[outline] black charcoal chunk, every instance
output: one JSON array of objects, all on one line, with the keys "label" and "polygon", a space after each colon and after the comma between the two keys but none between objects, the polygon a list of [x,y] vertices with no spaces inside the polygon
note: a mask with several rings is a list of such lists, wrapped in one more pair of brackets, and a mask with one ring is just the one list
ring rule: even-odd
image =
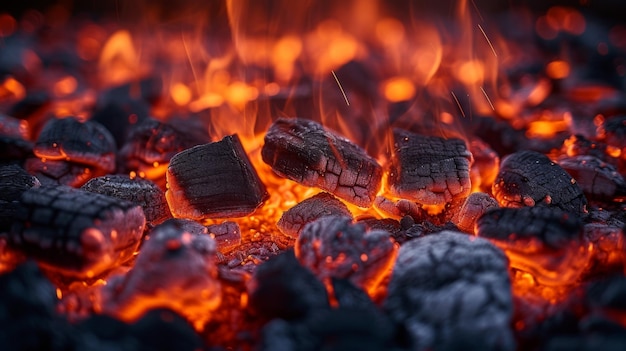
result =
[{"label": "black charcoal chunk", "polygon": [[461,206],[456,211],[451,221],[455,223],[458,229],[466,233],[474,234],[476,222],[480,216],[490,209],[497,208],[499,207],[497,201],[487,193],[482,193],[476,192],[467,197]]},{"label": "black charcoal chunk", "polygon": [[33,187],[37,187],[41,185],[38,179],[32,176],[19,166],[15,165],[0,166],[0,232],[8,231],[19,207],[19,200],[23,192]]},{"label": "black charcoal chunk", "polygon": [[396,255],[396,248],[388,232],[380,230],[367,231],[366,226],[362,223],[352,223],[351,218],[333,216],[323,217],[304,226],[296,242],[295,247],[296,255],[301,264],[310,269],[321,281],[326,281],[332,278],[345,278],[361,288],[370,291],[375,289],[390,270]]},{"label": "black charcoal chunk", "polygon": [[501,165],[500,170],[491,191],[502,207],[516,207],[533,206],[541,204],[559,208],[570,213],[581,215],[586,213],[587,201],[580,187],[574,178],[558,165],[550,160],[547,156],[533,151],[520,151],[504,158]]},{"label": "black charcoal chunk", "polygon": [[168,187],[166,197],[171,211],[174,217],[194,219],[242,217],[255,211],[265,201],[268,196],[266,189],[252,165],[237,135],[230,135],[217,142],[197,146],[179,153],[172,157],[166,175]]},{"label": "black charcoal chunk", "polygon": [[26,121],[0,114],[0,162],[4,163],[13,162],[21,162],[27,157],[32,156],[33,144],[32,142],[28,140],[30,134],[30,130]]},{"label": "black charcoal chunk", "polygon": [[113,198],[63,186],[53,188],[45,187],[31,188],[22,194],[18,211],[7,240],[8,246],[33,258],[45,269],[65,276],[77,278],[89,278],[97,276],[114,267],[130,260],[139,245],[145,223],[145,217],[140,206]]},{"label": "black charcoal chunk", "polygon": [[599,136],[603,138],[609,145],[622,149],[626,147],[626,115],[619,116],[613,117],[605,120],[600,130]]},{"label": "black charcoal chunk", "polygon": [[248,285],[249,299],[249,305],[252,310],[266,320],[277,318],[288,320],[294,320],[301,319],[317,311],[330,308],[327,294],[324,286],[311,271],[301,265],[296,258],[292,250],[288,250],[272,258],[258,267]]},{"label": "black charcoal chunk", "polygon": [[533,274],[539,283],[549,285],[559,285],[570,284],[576,281],[588,263],[589,253],[586,243],[583,237],[582,222],[577,216],[554,207],[546,207],[537,206],[517,208],[500,208],[489,210],[477,220],[477,235],[488,239],[507,252],[512,267]]},{"label": "black charcoal chunk", "polygon": [[297,239],[302,228],[307,224],[319,218],[327,216],[342,216],[351,218],[353,216],[346,205],[329,193],[322,192],[310,198],[304,200],[288,210],[284,212],[277,224],[281,232],[293,239]]},{"label": "black charcoal chunk", "polygon": [[179,221],[167,221],[151,230],[149,239],[143,244],[132,269],[124,276],[116,276],[110,279],[108,284],[102,290],[103,311],[126,321],[135,321],[148,310],[156,308],[169,308],[186,317],[197,327],[201,328],[221,302],[221,283],[217,280],[216,251],[215,241],[208,235],[191,233],[185,230]]},{"label": "black charcoal chunk", "polygon": [[421,135],[398,129],[394,129],[394,143],[389,174],[390,191],[396,196],[416,201],[423,204],[432,205],[442,205],[450,202],[455,199],[466,197],[471,192],[470,169],[472,155],[467,149],[465,142],[459,139],[446,139],[438,137]]},{"label": "black charcoal chunk", "polygon": [[225,254],[230,252],[241,245],[241,231],[239,226],[236,222],[226,221],[220,224],[210,225],[206,227],[208,234],[213,236],[217,244],[217,248],[221,253]]},{"label": "black charcoal chunk", "polygon": [[166,309],[155,309],[147,312],[139,321],[131,325],[131,331],[139,346],[137,351],[168,351],[172,350],[181,351],[193,351],[202,350],[204,345],[200,335],[198,335],[191,324],[182,316],[174,311]]},{"label": "black charcoal chunk", "polygon": [[84,190],[91,192],[109,196],[131,202],[142,207],[145,215],[147,224],[153,226],[160,224],[171,216],[164,192],[152,181],[138,177],[132,178],[126,175],[108,175],[91,179],[81,187]]},{"label": "black charcoal chunk", "polygon": [[281,176],[295,181],[301,184],[320,188],[358,206],[365,207],[371,206],[380,187],[382,175],[382,167],[361,148],[347,139],[340,136],[326,129],[317,122],[303,119],[286,119],[282,118],[275,121],[266,134],[262,154],[263,161],[272,167],[273,171]]},{"label": "black charcoal chunk", "polygon": [[392,321],[402,326],[410,337],[412,350],[444,350],[470,348],[479,344],[479,349],[490,350],[515,350],[515,344],[510,324],[513,311],[513,304],[506,255],[489,241],[456,232],[445,231],[407,242],[400,249],[388,290],[388,297],[384,303],[384,307]]},{"label": "black charcoal chunk", "polygon": [[593,156],[580,155],[576,156],[563,158],[558,161],[559,165],[569,174],[575,179],[582,190],[588,198],[599,200],[626,199],[626,182],[623,177],[614,166],[608,164]]},{"label": "black charcoal chunk", "polygon": [[35,144],[34,152],[37,157],[47,160],[64,161],[88,166],[94,170],[93,176],[103,175],[112,172],[115,168],[116,147],[115,142],[109,131],[97,122],[89,121],[82,122],[72,116],[60,119],[56,118],[52,119],[45,124]]},{"label": "black charcoal chunk", "polygon": [[30,173],[35,175],[41,181],[42,185],[49,186],[63,185],[71,187],[79,187],[85,183],[99,172],[92,167],[82,164],[74,163],[63,160],[45,160],[38,158],[30,158],[26,160],[24,167]]}]

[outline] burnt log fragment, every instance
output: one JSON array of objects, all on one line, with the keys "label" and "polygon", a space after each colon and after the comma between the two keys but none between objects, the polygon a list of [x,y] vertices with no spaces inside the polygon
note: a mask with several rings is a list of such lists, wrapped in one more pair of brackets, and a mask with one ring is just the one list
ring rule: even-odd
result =
[{"label": "burnt log fragment", "polygon": [[10,247],[34,259],[48,271],[72,278],[91,278],[101,275],[106,271],[131,259],[139,245],[145,223],[145,218],[142,208],[134,204],[109,197],[63,186],[51,188],[45,187],[31,188],[22,194],[18,211],[10,232],[7,235],[7,242]]},{"label": "burnt log fragment", "polygon": [[120,167],[125,171],[134,171],[139,175],[155,181],[159,183],[165,176],[166,170],[171,158],[176,154],[192,147],[210,142],[210,137],[201,126],[190,125],[190,121],[178,120],[176,124],[158,121],[154,119],[146,119],[132,126],[124,144],[121,148],[119,154]]},{"label": "burnt log fragment", "polygon": [[6,115],[0,114],[0,163],[22,162],[26,158],[32,156],[33,144],[29,139],[30,135],[28,124],[26,121],[20,120]]},{"label": "burnt log fragment", "polygon": [[172,217],[163,191],[153,182],[149,180],[140,178],[131,178],[126,175],[109,175],[91,179],[80,188],[84,190],[108,196],[131,202],[142,207],[146,218],[146,222],[151,228]]},{"label": "burnt log fragment", "polygon": [[19,200],[23,192],[33,187],[37,187],[41,185],[38,179],[32,176],[19,166],[15,165],[0,166],[0,232],[5,232],[9,230],[19,207]]},{"label": "burnt log fragment", "polygon": [[265,201],[268,196],[266,189],[252,165],[245,152],[237,135],[230,135],[217,142],[197,146],[179,153],[172,157],[166,175],[168,187],[166,198],[173,216],[178,217],[200,220],[208,218],[224,218],[245,216],[253,212]]},{"label": "burnt log fragment", "polygon": [[216,242],[217,248],[221,253],[226,254],[232,251],[241,245],[241,231],[239,225],[234,222],[226,221],[220,224],[210,225],[206,227],[207,233],[213,237]]},{"label": "burnt log fragment", "polygon": [[492,188],[492,193],[502,207],[512,207],[517,208],[527,206],[543,205],[559,208],[567,212],[578,215],[586,214],[587,201],[580,187],[574,178],[558,165],[550,160],[547,156],[533,151],[522,151],[509,155],[503,159],[499,172]]},{"label": "burnt log fragment", "polygon": [[578,217],[557,208],[543,207],[525,207],[521,208],[499,208],[490,210],[477,220],[477,235],[490,240],[507,253],[512,268],[531,273],[539,283],[553,286],[573,284],[579,278],[589,261],[589,250],[583,236],[582,223]]},{"label": "burnt log fragment", "polygon": [[506,255],[489,241],[456,232],[446,231],[413,240],[401,246],[388,289],[389,293],[383,306],[391,320],[407,331],[412,350],[443,350],[471,348],[497,350],[515,350],[515,345],[510,324],[513,312],[513,304]]},{"label": "burnt log fragment", "polygon": [[326,289],[310,270],[301,265],[295,256],[293,250],[290,249],[268,260],[257,268],[247,286],[250,298],[249,305],[252,311],[267,321],[276,318],[288,320],[296,320],[305,318],[309,315],[318,311],[330,308]]},{"label": "burnt log fragment", "polygon": [[348,279],[357,286],[368,291],[374,291],[392,267],[396,254],[396,248],[388,232],[379,230],[367,231],[366,226],[361,223],[353,224],[351,218],[334,216],[332,217],[323,217],[304,226],[294,246],[296,255],[301,264],[309,269],[321,280],[325,282],[332,278],[339,278]]},{"label": "burnt log fragment", "polygon": [[626,199],[626,182],[615,167],[602,161],[594,156],[589,156],[582,155],[563,158],[557,162],[561,167],[576,180],[582,190],[588,198],[596,200],[603,200]]},{"label": "burnt log fragment", "polygon": [[361,207],[367,207],[371,206],[380,187],[382,175],[382,167],[361,148],[347,139],[332,132],[316,122],[303,119],[288,119],[280,118],[274,122],[268,131],[264,139],[265,143],[262,149],[262,157],[264,162],[271,166],[274,172],[281,176],[295,181],[306,186],[317,187],[329,192],[342,199]]},{"label": "burnt log fragment", "polygon": [[302,228],[307,224],[325,216],[342,216],[352,218],[352,215],[346,205],[332,195],[324,192],[304,200],[283,213],[277,224],[278,229],[284,234],[292,239],[297,239]]},{"label": "burnt log fragment", "polygon": [[388,180],[391,192],[396,196],[417,201],[418,203],[430,205],[442,205],[450,202],[455,199],[466,197],[471,192],[470,169],[472,155],[467,149],[465,142],[459,139],[446,139],[438,137],[421,135],[398,129],[394,129],[394,143]]},{"label": "burnt log fragment", "polygon": [[475,225],[478,218],[490,209],[499,207],[497,201],[488,194],[476,192],[467,197],[461,206],[457,209],[452,218],[452,222],[458,227],[458,229],[466,233],[474,234],[475,230]]},{"label": "burnt log fragment", "polygon": [[93,176],[97,176],[112,172],[115,168],[115,157],[116,149],[114,140],[109,131],[97,122],[89,121],[82,122],[72,116],[61,119],[52,119],[45,124],[35,144],[34,152],[37,157],[47,160],[62,160],[88,166],[95,170]]},{"label": "burnt log fragment", "polygon": [[184,316],[194,323],[200,329],[210,317],[210,312],[218,307],[221,301],[221,285],[217,279],[216,252],[216,243],[210,236],[193,234],[185,230],[175,222],[167,222],[154,228],[150,233],[150,239],[146,241],[138,255],[134,266],[126,275],[113,277],[103,289],[101,298],[104,312],[118,317],[126,321],[135,321],[152,308],[169,308]]}]

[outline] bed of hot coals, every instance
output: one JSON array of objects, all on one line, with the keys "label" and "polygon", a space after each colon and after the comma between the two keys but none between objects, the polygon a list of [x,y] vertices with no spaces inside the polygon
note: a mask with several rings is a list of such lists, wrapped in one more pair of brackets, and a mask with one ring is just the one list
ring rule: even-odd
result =
[{"label": "bed of hot coals", "polygon": [[[149,34],[142,25],[119,28],[119,23],[75,18],[67,21],[31,10],[21,18],[0,14],[0,287],[0,343],[3,350],[454,350],[622,350],[626,348],[625,205],[626,118],[624,25],[609,25],[570,8],[552,7],[547,13],[533,14],[517,9],[485,21],[460,0],[458,18],[438,18],[448,32],[425,19],[410,26],[392,17],[369,17],[376,33],[370,41],[344,23],[322,20],[308,32],[261,39],[241,34],[241,9],[229,2],[233,47],[221,42],[226,38],[191,38],[192,28],[156,28]],[[197,39],[214,40],[226,53],[216,54],[214,47]],[[206,64],[204,75],[198,73],[200,63]]]}]

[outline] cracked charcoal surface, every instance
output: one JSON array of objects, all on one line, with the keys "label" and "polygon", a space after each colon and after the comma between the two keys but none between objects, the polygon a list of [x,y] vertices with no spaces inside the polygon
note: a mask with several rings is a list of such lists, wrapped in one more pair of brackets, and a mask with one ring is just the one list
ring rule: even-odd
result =
[{"label": "cracked charcoal surface", "polygon": [[474,233],[476,222],[481,215],[491,209],[499,207],[497,201],[488,194],[476,192],[467,197],[462,205],[455,213],[452,220],[461,231],[472,234]]},{"label": "cracked charcoal surface", "polygon": [[513,311],[513,305],[506,257],[503,252],[486,240],[451,231],[446,231],[413,240],[401,246],[389,286],[388,296],[383,306],[392,320],[405,328],[410,338],[413,350],[445,350],[457,348],[464,344],[479,349],[502,350],[514,350],[515,346],[510,323]]},{"label": "cracked charcoal surface", "polygon": [[109,175],[91,179],[81,187],[84,190],[91,192],[109,196],[131,202],[142,207],[148,225],[153,226],[157,225],[171,217],[167,202],[163,191],[153,182],[149,180],[140,178],[131,178],[126,175]]},{"label": "cracked charcoal surface", "polygon": [[380,230],[368,231],[364,223],[352,223],[351,218],[333,216],[331,217],[323,217],[306,225],[302,230],[295,244],[295,251],[300,263],[311,270],[322,281],[331,278],[345,278],[361,288],[368,289],[376,287],[392,264],[395,257],[395,247],[388,232]]},{"label": "cracked charcoal surface", "polygon": [[33,187],[37,187],[41,185],[38,179],[32,176],[19,166],[15,165],[5,165],[0,167],[0,232],[4,232],[9,230],[19,207],[19,200],[23,192]]},{"label": "cracked charcoal surface", "polygon": [[241,217],[249,214],[261,206],[268,196],[266,189],[252,165],[241,144],[237,135],[230,135],[217,142],[196,146],[179,153],[172,157],[166,174],[168,186],[166,197],[173,216],[198,220],[209,218],[218,218]]},{"label": "cracked charcoal surface", "polygon": [[346,205],[332,195],[327,193],[322,192],[310,198],[304,200],[288,210],[284,212],[277,224],[282,233],[296,240],[303,226],[321,217],[330,216],[342,216],[352,218],[352,215]]},{"label": "cracked charcoal surface", "polygon": [[569,174],[575,179],[586,196],[592,199],[605,200],[611,200],[615,198],[626,198],[626,182],[623,177],[614,166],[608,164],[593,156],[580,155],[562,159],[558,161],[559,165]]},{"label": "cracked charcoal surface", "polygon": [[217,245],[217,249],[222,253],[228,253],[232,251],[241,245],[242,238],[241,237],[241,230],[238,224],[230,221],[226,221],[220,224],[210,225],[206,227],[208,235],[213,235]]},{"label": "cracked charcoal surface", "polygon": [[360,147],[348,140],[326,129],[316,122],[303,119],[286,119],[282,118],[275,121],[266,134],[262,154],[263,161],[272,167],[273,171],[282,176],[307,186],[318,187],[358,206],[365,207],[371,206],[380,186],[382,175],[382,167]]},{"label": "cracked charcoal surface", "polygon": [[103,308],[105,312],[118,316],[125,320],[134,320],[150,309],[159,307],[172,309],[194,321],[203,323],[210,315],[210,311],[216,309],[221,299],[221,288],[217,276],[215,241],[208,235],[191,234],[178,222],[170,221],[154,228],[150,233],[150,239],[143,244],[132,269],[124,276],[114,276],[102,291]]},{"label": "cracked charcoal surface", "polygon": [[500,170],[492,188],[492,193],[502,207],[516,207],[533,206],[541,204],[556,207],[571,213],[581,215],[585,214],[587,201],[580,187],[573,178],[558,165],[542,154],[532,151],[520,151],[505,157],[502,162]]},{"label": "cracked charcoal surface", "polygon": [[446,139],[416,134],[395,128],[394,133],[394,147],[392,155],[389,177],[390,190],[395,196],[411,199],[423,204],[432,205],[441,205],[450,202],[455,199],[467,196],[471,192],[470,165],[472,161],[472,155],[467,149],[465,142],[459,139]]},{"label": "cracked charcoal surface", "polygon": [[64,185],[72,187],[79,187],[84,184],[98,172],[91,167],[81,164],[77,164],[61,160],[48,160],[44,161],[38,158],[30,158],[26,160],[24,167],[30,173],[35,175],[40,181],[42,185],[49,186]]},{"label": "cracked charcoal surface", "polygon": [[10,232],[6,235],[9,246],[36,260],[48,270],[71,277],[82,278],[92,278],[130,259],[139,245],[145,223],[145,219],[142,208],[132,203],[105,196],[62,186],[52,188],[46,187],[31,188],[22,194],[18,211]]},{"label": "cracked charcoal surface", "polygon": [[248,284],[249,305],[252,310],[266,320],[277,318],[288,320],[294,320],[301,319],[317,311],[330,308],[326,289],[310,270],[302,266],[295,257],[293,250],[287,250],[262,264],[257,268]]},{"label": "cracked charcoal surface", "polygon": [[77,118],[69,117],[61,119],[53,118],[45,124],[35,144],[34,152],[37,157],[49,160],[61,160],[86,165],[96,170],[95,176],[112,172],[115,168],[115,160],[116,150],[115,141],[108,130],[97,122],[90,121],[80,122]]},{"label": "cracked charcoal surface", "polygon": [[626,257],[626,248],[624,244],[626,240],[623,228],[623,224],[619,228],[609,224],[593,223],[584,224],[584,236],[586,241],[593,245],[591,257],[586,275],[597,276],[605,275],[610,273],[623,271],[624,267],[624,257]]}]

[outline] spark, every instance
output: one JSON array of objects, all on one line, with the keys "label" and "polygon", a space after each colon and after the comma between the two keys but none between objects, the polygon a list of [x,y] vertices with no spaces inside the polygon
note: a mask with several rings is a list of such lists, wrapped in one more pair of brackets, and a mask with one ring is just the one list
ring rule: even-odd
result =
[{"label": "spark", "polygon": [[481,86],[480,88],[485,97],[489,104],[492,110],[495,111],[494,105],[492,103],[492,101],[491,101],[483,87]]},{"label": "spark", "polygon": [[477,13],[479,17],[481,22],[484,22],[484,19],[474,0],[471,0],[472,3],[474,8]]},{"label": "spark", "polygon": [[497,58],[498,56],[492,43],[488,37],[480,24],[477,25],[480,30],[485,38],[491,49],[495,57]]},{"label": "spark", "polygon": [[181,32],[181,35],[182,41],[185,51],[192,73],[194,77],[194,81],[196,82],[196,86],[198,86],[198,79],[196,71],[190,55],[184,33]]},{"label": "spark", "polygon": [[331,71],[332,74],[339,87],[340,90],[346,102],[347,106],[350,106],[350,104],[344,90],[339,81],[337,76],[336,75],[334,71]]},{"label": "spark", "polygon": [[457,97],[454,93],[455,92],[451,91],[450,92],[454,99],[461,113],[464,118],[466,117],[465,113]]}]

